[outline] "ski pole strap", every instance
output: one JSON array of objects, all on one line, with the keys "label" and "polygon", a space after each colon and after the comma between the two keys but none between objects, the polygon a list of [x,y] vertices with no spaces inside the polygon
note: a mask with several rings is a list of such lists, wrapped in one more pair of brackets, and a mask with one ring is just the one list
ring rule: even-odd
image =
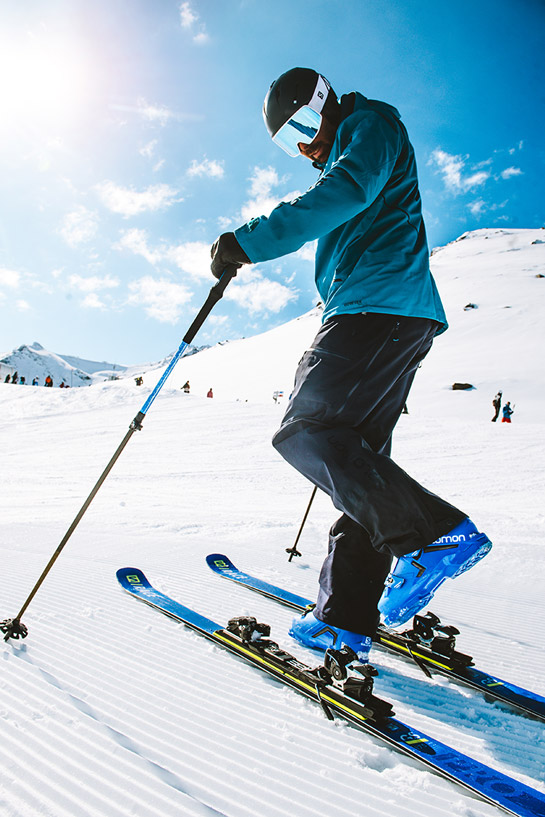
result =
[{"label": "ski pole strap", "polygon": [[136,430],[140,430],[143,419],[179,360],[193,339],[215,305],[223,296],[225,289],[237,272],[237,266],[228,266],[219,280],[211,289],[205,302],[186,333],[178,349],[153,390],[150,394],[139,412],[134,419],[132,425]]}]

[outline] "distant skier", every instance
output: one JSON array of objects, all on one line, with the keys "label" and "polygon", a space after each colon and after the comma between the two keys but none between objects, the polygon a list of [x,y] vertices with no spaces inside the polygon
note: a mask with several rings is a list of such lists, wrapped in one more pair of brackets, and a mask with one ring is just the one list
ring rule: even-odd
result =
[{"label": "distant skier", "polygon": [[18,384],[19,380],[18,372],[17,371],[13,373],[11,381],[12,384]]},{"label": "distant skier", "polygon": [[500,412],[502,399],[502,392],[498,391],[492,402],[495,412],[493,419],[492,417],[492,422],[496,422]]},{"label": "distant skier", "polygon": [[21,376],[19,381],[21,385],[24,385],[26,383],[26,379],[25,376]]},{"label": "distant skier", "polygon": [[213,392],[213,390],[211,386],[207,394],[207,398],[212,398],[214,397]]},{"label": "distant skier", "polygon": [[5,378],[4,382],[7,384],[10,383],[11,379],[11,374],[8,373]]},{"label": "distant skier", "polygon": [[510,407],[510,403],[508,400],[502,410],[503,414],[502,419],[502,423],[511,423],[511,416],[514,412],[514,409]]},{"label": "distant skier", "polygon": [[135,378],[135,382],[136,386],[140,386],[143,385],[143,378],[142,376],[138,376]]},{"label": "distant skier", "polygon": [[[293,466],[328,495],[342,515],[331,528],[328,555],[322,567],[315,610],[293,620],[291,635],[305,645],[322,649],[348,644],[365,661],[382,611],[386,625],[403,624],[428,603],[446,576],[455,577],[484,557],[492,545],[463,512],[418,484],[390,458],[392,433],[404,405],[417,368],[431,348],[434,336],[448,327],[431,271],[413,148],[396,108],[353,91],[339,100],[327,80],[313,69],[293,68],[278,78],[270,87],[262,112],[272,140],[291,156],[305,155],[321,173],[317,182],[291,202],[282,202],[267,216],[253,218],[234,232],[222,233],[212,247],[212,273],[219,279],[227,268],[274,259],[299,250],[306,242],[318,239],[315,262],[316,283],[324,306],[322,327],[298,365],[291,400],[273,441],[274,448]],[[398,559],[387,580],[393,557]]]},{"label": "distant skier", "polygon": [[53,387],[53,380],[49,374],[48,374],[45,379],[44,383],[45,387]]},{"label": "distant skier", "polygon": [[35,376],[32,382],[33,387],[34,386],[38,386],[39,384],[38,378],[36,377]]},{"label": "distant skier", "polygon": [[189,381],[186,381],[182,388],[184,392],[184,393],[189,394],[190,392],[190,385]]}]

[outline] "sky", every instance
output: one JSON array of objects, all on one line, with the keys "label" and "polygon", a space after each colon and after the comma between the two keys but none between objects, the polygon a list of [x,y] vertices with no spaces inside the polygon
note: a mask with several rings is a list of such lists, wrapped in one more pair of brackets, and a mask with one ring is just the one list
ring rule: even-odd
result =
[{"label": "sky", "polygon": [[[315,182],[318,173],[304,157],[291,158],[272,143],[262,121],[261,108],[268,86],[283,72],[297,65],[319,69],[340,95],[355,90],[398,107],[415,148],[430,248],[448,243],[466,231],[487,227],[545,227],[544,57],[545,6],[541,0],[353,0],[274,0],[155,0],[27,0],[0,0],[0,357],[22,344],[36,342],[57,353],[127,364],[158,360],[175,350],[214,282],[209,269],[209,248],[218,235],[270,210],[281,200],[294,198]],[[308,311],[318,301],[313,279],[313,245],[306,245],[298,254],[243,268],[194,341],[198,345],[260,333]]]}]

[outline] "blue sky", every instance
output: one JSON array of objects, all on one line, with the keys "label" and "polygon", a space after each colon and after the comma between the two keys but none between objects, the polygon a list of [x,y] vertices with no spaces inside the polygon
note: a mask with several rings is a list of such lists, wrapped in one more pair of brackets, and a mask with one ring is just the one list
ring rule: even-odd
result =
[{"label": "blue sky", "polygon": [[[21,344],[37,341],[53,352],[122,363],[158,360],[176,348],[214,281],[209,272],[209,247],[218,235],[306,189],[316,180],[316,172],[305,158],[291,159],[271,142],[262,122],[261,107],[268,86],[281,72],[298,65],[316,68],[328,77],[338,95],[356,90],[399,107],[416,150],[430,248],[451,241],[465,231],[486,227],[540,227],[545,225],[545,84],[545,6],[541,0],[381,0],[153,0],[0,0],[0,200],[0,356]],[[201,344],[256,334],[308,311],[317,301],[313,280],[312,245],[300,253],[243,269],[197,337]]]}]

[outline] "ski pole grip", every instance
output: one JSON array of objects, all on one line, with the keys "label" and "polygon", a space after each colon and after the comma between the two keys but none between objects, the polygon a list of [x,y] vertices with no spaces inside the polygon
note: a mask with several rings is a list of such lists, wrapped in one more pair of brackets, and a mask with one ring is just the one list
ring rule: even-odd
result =
[{"label": "ski pole grip", "polygon": [[206,300],[187,332],[182,342],[189,345],[204,322],[214,306],[223,296],[225,289],[232,279],[236,276],[238,267],[234,265],[231,265],[226,267],[221,277],[216,284],[212,287]]}]

